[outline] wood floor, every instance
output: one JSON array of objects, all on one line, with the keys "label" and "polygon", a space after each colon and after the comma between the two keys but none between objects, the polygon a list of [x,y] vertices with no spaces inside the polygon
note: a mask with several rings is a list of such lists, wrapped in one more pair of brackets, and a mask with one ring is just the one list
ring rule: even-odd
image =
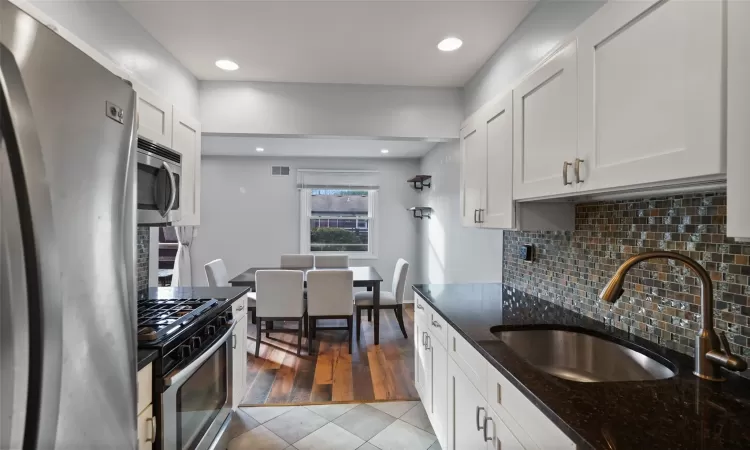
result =
[{"label": "wood floor", "polygon": [[[369,402],[383,400],[418,400],[418,395],[414,385],[413,308],[412,304],[404,306],[404,318],[408,339],[403,338],[393,311],[381,310],[380,331],[380,346],[373,345],[373,328],[363,311],[362,334],[360,342],[356,342],[356,329],[354,336],[352,354],[348,353],[347,331],[318,331],[313,356],[307,355],[307,343],[304,337],[302,356],[296,356],[296,334],[275,333],[268,338],[263,335],[259,358],[254,358],[256,328],[248,321],[248,349],[247,377],[248,390],[242,402],[243,406],[258,405],[280,405],[334,402]],[[346,326],[346,320],[320,320],[319,326]],[[290,322],[286,326],[293,329],[297,326]]]}]

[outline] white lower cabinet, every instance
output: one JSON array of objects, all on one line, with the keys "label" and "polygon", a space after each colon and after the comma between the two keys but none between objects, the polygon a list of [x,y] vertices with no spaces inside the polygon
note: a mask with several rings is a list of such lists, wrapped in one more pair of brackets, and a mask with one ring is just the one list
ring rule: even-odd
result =
[{"label": "white lower cabinet", "polygon": [[432,390],[431,409],[429,412],[433,429],[440,443],[442,448],[447,448],[448,409],[448,373],[448,355],[447,351],[439,341],[431,338],[430,349],[432,366],[431,371],[431,384]]},{"label": "white lower cabinet", "polygon": [[[238,320],[237,315],[237,311],[235,311],[235,321],[237,322],[232,337],[232,343],[233,347],[232,354],[232,406],[234,410],[239,406],[245,394],[247,387],[247,315],[243,313]],[[244,312],[244,300],[235,302],[243,307]]]},{"label": "white lower cabinet", "polygon": [[[415,322],[415,383],[432,426],[443,449],[452,450],[566,449],[574,450],[577,446],[517,388],[485,359],[475,348],[446,323],[448,348],[435,338],[424,318],[419,317]],[[416,301],[432,314],[437,315],[421,297]]]}]

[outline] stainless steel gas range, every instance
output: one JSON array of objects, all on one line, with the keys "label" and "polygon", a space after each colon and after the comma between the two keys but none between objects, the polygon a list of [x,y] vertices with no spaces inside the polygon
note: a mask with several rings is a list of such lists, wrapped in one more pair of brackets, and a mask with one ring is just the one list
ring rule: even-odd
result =
[{"label": "stainless steel gas range", "polygon": [[[150,290],[150,295],[138,301],[138,349],[157,349],[160,355],[154,362],[154,382],[153,386],[158,427],[156,447],[162,450],[189,450],[210,448],[222,429],[230,421],[232,390],[232,343],[231,336],[235,326],[230,306],[231,300],[243,294],[234,295],[231,299],[219,298],[207,298],[213,288],[162,288]],[[236,293],[239,289],[229,288]]]}]

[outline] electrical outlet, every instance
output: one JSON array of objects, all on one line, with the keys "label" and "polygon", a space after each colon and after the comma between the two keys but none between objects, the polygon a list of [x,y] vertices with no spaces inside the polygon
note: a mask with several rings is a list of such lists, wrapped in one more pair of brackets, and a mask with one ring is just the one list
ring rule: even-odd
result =
[{"label": "electrical outlet", "polygon": [[524,261],[529,261],[529,262],[533,261],[534,257],[534,249],[533,245],[524,245],[520,247],[519,254],[519,258]]}]

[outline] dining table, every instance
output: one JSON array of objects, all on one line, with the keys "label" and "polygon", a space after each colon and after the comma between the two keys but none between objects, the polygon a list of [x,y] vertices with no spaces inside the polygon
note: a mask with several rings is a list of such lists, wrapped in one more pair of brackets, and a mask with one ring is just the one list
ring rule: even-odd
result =
[{"label": "dining table", "polygon": [[[374,344],[379,346],[380,298],[380,286],[383,280],[375,268],[370,266],[357,266],[347,268],[353,272],[353,287],[363,287],[373,292],[374,337]],[[230,285],[240,287],[249,287],[255,292],[255,275],[258,270],[298,270],[306,273],[315,268],[273,267],[251,267],[228,281]],[[248,310],[254,309],[255,305],[251,305],[249,301],[248,306]],[[342,270],[340,269],[317,269],[320,270]]]}]

